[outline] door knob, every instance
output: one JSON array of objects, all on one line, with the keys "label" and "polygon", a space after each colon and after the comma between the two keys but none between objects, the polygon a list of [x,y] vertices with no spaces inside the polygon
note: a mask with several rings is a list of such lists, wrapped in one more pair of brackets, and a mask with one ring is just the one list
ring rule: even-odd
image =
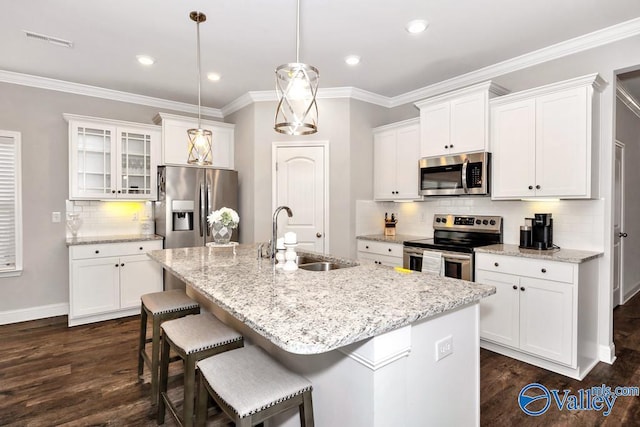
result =
[{"label": "door knob", "polygon": [[619,235],[619,237],[625,238],[629,236],[628,235],[626,232],[620,232]]},{"label": "door knob", "polygon": [[321,238],[322,237],[322,233],[318,232],[317,231],[316,236],[317,238]]}]

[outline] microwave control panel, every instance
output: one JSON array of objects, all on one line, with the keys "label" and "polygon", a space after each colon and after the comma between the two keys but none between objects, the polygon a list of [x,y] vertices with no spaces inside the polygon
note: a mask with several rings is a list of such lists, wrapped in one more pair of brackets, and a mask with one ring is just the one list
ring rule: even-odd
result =
[{"label": "microwave control panel", "polygon": [[467,182],[469,188],[478,188],[482,186],[482,163],[469,163],[467,171]]}]

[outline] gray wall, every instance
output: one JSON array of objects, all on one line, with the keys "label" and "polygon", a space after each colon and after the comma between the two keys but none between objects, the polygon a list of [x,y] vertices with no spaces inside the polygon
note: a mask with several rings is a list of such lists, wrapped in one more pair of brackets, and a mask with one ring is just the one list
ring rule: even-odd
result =
[{"label": "gray wall", "polygon": [[153,125],[152,118],[159,112],[156,108],[16,85],[0,83],[0,129],[22,132],[22,163],[23,233],[24,273],[18,277],[0,278],[0,313],[42,306],[68,303],[68,251],[65,245],[65,223],[51,223],[51,211],[65,212],[65,201],[68,197],[68,129],[62,113],[71,113],[143,123]]},{"label": "gray wall", "polygon": [[636,220],[640,215],[640,197],[638,197],[638,187],[640,183],[640,169],[637,165],[640,160],[640,118],[633,113],[622,101],[617,100],[616,107],[616,139],[625,144],[624,155],[624,227],[622,231],[627,233],[628,237],[623,240],[624,249],[623,260],[623,282],[622,286],[623,300],[631,296],[640,287],[640,265],[637,261],[640,257],[640,223]]}]

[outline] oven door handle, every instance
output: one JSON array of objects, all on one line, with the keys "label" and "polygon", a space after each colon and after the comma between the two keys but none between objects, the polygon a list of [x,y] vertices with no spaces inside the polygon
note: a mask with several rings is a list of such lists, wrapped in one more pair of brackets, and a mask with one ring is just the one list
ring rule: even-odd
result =
[{"label": "oven door handle", "polygon": [[446,260],[466,261],[471,261],[471,257],[468,255],[455,255],[448,253],[442,253],[442,258]]},{"label": "oven door handle", "polygon": [[464,191],[467,195],[469,192],[467,180],[467,168],[469,163],[469,159],[467,158],[466,158],[463,163],[462,170],[461,169],[462,179],[462,183]]}]

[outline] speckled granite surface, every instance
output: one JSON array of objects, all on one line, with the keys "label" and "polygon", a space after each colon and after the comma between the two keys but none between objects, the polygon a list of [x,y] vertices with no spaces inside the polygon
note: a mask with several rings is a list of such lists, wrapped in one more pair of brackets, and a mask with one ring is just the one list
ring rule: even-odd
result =
[{"label": "speckled granite surface", "polygon": [[479,247],[474,250],[478,253],[486,253],[531,258],[573,263],[582,263],[603,255],[603,252],[586,251],[560,248],[561,249],[549,250],[521,249],[517,246],[519,245],[501,244]]},{"label": "speckled granite surface", "polygon": [[269,259],[257,260],[255,245],[238,245],[235,257],[229,249],[204,247],[161,250],[149,252],[150,256],[233,316],[282,349],[296,354],[316,354],[325,352],[408,325],[418,320],[430,317],[476,301],[495,292],[494,286],[483,285],[422,273],[402,274],[389,267],[368,263],[321,273],[299,269],[291,273],[273,269]]},{"label": "speckled granite surface", "polygon": [[155,235],[123,235],[101,236],[92,236],[72,238],[66,238],[66,246],[97,244],[100,243],[114,243],[127,242],[140,241],[163,240],[163,236]]},{"label": "speckled granite surface", "polygon": [[403,244],[406,240],[418,240],[428,238],[424,236],[407,235],[403,234],[398,234],[395,236],[386,236],[383,234],[377,234],[375,235],[363,235],[355,237],[360,240],[380,241],[382,242]]}]

